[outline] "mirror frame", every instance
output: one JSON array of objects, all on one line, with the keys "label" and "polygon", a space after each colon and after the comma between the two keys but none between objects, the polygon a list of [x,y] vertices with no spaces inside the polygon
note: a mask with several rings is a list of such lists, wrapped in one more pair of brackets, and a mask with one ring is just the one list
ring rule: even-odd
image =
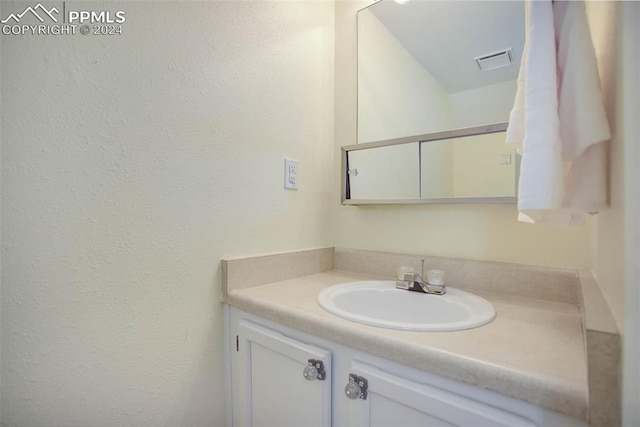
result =
[{"label": "mirror frame", "polygon": [[342,205],[404,204],[476,204],[480,203],[493,204],[508,204],[517,203],[518,178],[519,176],[521,155],[515,154],[515,171],[516,175],[514,196],[486,197],[442,198],[388,199],[355,199],[347,198],[349,191],[348,152],[417,142],[419,143],[500,132],[507,130],[508,122],[497,123],[426,134],[351,145],[341,147],[341,195]]}]

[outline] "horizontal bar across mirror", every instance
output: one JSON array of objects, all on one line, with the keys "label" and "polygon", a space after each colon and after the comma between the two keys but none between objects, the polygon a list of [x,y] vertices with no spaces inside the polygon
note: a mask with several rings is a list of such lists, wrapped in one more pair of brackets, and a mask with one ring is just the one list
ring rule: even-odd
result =
[{"label": "horizontal bar across mirror", "polygon": [[437,132],[507,121],[514,101],[517,79],[524,43],[524,1],[461,1],[439,0],[399,2],[392,0],[380,0],[358,12],[357,87],[358,110],[357,119],[357,143],[363,143]]},{"label": "horizontal bar across mirror", "polygon": [[342,203],[346,205],[371,204],[422,204],[445,203],[515,203],[519,160],[513,148],[506,145],[505,140],[506,122],[392,140],[346,146],[342,147]]}]

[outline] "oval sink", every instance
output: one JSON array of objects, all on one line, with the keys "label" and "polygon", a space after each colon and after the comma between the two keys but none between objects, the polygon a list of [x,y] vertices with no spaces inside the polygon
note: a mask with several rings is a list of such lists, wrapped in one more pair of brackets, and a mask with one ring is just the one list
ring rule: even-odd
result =
[{"label": "oval sink", "polygon": [[325,310],[342,318],[369,325],[392,329],[415,331],[451,331],[475,328],[491,322],[496,317],[496,311],[492,304],[479,296],[453,288],[447,287],[446,295],[435,295],[397,289],[394,281],[361,281],[335,285],[321,291],[317,298],[319,305]]}]

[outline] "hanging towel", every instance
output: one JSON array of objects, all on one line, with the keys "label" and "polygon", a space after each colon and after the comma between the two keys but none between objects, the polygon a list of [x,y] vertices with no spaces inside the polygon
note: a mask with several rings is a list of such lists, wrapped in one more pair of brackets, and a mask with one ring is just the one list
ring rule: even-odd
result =
[{"label": "hanging towel", "polygon": [[570,225],[584,224],[584,212],[594,212],[606,207],[605,163],[604,143],[610,136],[600,92],[597,66],[583,1],[527,1],[528,20],[526,43],[518,80],[518,87],[507,133],[507,143],[514,145],[522,156],[519,181],[518,208],[520,221]]},{"label": "hanging towel", "polygon": [[511,113],[507,136],[507,143],[515,145],[522,156],[519,181],[518,200],[519,220],[531,222],[542,212],[561,208],[563,193],[563,168],[559,135],[559,129],[554,20],[551,1],[527,1],[529,23],[527,30],[526,44],[518,80],[516,103]]},{"label": "hanging towel", "polygon": [[559,80],[559,101],[560,139],[562,143],[562,158],[566,165],[563,207],[576,212],[597,212],[607,207],[606,166],[606,143],[610,138],[610,132],[599,83],[598,66],[589,28],[584,1],[555,1],[554,6],[554,24],[558,48],[557,61]]}]

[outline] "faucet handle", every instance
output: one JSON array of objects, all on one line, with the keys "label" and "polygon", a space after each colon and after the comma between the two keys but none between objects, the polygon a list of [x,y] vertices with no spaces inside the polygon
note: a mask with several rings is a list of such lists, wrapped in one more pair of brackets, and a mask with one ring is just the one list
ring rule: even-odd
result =
[{"label": "faucet handle", "polygon": [[408,290],[412,287],[414,282],[415,274],[414,272],[410,272],[404,271],[400,279],[395,281],[395,287],[399,289]]},{"label": "faucet handle", "polygon": [[401,280],[396,280],[395,285],[395,289],[409,290],[410,286],[411,286],[412,282],[405,281]]},{"label": "faucet handle", "polygon": [[403,275],[403,279],[401,280],[411,282],[415,281],[416,275],[416,273],[414,272],[405,272]]},{"label": "faucet handle", "polygon": [[405,273],[414,273],[415,271],[416,270],[412,267],[408,266],[399,266],[398,268],[397,266],[397,271],[396,276],[397,280],[405,280],[404,277]]},{"label": "faucet handle", "polygon": [[437,285],[427,284],[426,287],[427,291],[426,292],[430,294],[444,295],[446,292],[446,285],[442,284],[441,285]]},{"label": "faucet handle", "polygon": [[446,271],[437,269],[432,269],[427,271],[427,293],[442,295],[446,293],[445,277]]},{"label": "faucet handle", "polygon": [[444,285],[446,272],[444,270],[436,269],[431,269],[427,271],[427,282],[432,285],[440,286]]}]

